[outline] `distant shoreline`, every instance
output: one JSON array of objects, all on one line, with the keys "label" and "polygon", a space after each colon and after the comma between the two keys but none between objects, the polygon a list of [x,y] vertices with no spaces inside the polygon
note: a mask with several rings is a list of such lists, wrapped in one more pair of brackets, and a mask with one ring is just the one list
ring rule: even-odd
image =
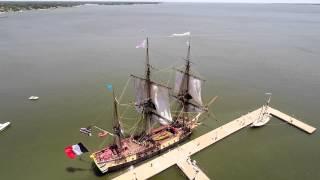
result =
[{"label": "distant shoreline", "polygon": [[74,1],[70,2],[64,1],[1,1],[0,4],[0,15],[2,11],[2,13],[9,12],[19,12],[31,10],[39,10],[50,9],[54,9],[62,7],[72,7],[91,4],[94,5],[136,5],[155,4],[159,4],[162,2],[142,2],[144,1],[138,2],[116,2],[108,1],[110,2],[90,1]]},{"label": "distant shoreline", "polygon": [[104,1],[0,1],[0,14],[6,13],[9,12],[20,12],[32,10],[36,10],[55,9],[63,7],[76,7],[86,5],[138,5],[159,4],[163,3],[176,4],[197,4],[197,3],[201,4],[205,3],[206,4],[234,4],[243,5],[247,4],[258,5],[300,5],[319,6],[320,4],[320,3],[267,3],[269,2],[261,3],[241,3],[233,2],[235,3],[227,2],[163,2],[159,1],[153,2],[146,2],[142,1],[132,2],[120,1],[122,2]]}]

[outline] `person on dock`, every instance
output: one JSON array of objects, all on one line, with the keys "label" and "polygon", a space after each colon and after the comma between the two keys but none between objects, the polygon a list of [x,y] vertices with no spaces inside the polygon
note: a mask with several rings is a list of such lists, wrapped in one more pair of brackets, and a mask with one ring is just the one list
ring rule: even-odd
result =
[{"label": "person on dock", "polygon": [[133,180],[138,180],[137,176],[136,178],[136,173],[134,171],[133,176]]}]

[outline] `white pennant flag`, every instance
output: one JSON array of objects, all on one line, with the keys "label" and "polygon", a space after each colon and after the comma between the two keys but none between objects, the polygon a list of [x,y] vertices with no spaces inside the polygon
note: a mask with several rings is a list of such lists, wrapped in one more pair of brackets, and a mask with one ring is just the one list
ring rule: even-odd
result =
[{"label": "white pennant flag", "polygon": [[180,37],[185,36],[189,36],[192,34],[190,32],[186,32],[184,33],[175,33],[169,36],[170,37]]},{"label": "white pennant flag", "polygon": [[146,40],[144,40],[135,47],[137,48],[145,48],[146,44]]}]

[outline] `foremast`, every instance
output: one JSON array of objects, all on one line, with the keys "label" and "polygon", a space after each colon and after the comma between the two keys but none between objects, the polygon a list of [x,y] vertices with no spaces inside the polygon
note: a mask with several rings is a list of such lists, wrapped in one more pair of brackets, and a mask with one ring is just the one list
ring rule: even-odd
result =
[{"label": "foremast", "polygon": [[188,112],[189,100],[192,98],[190,94],[189,93],[189,88],[190,76],[189,78],[190,70],[190,49],[191,47],[190,42],[190,38],[188,42],[188,48],[187,52],[185,69],[184,78],[186,82],[186,85],[185,92],[180,92],[181,94],[180,93],[181,98],[180,98],[182,102],[183,106],[183,112],[182,116],[183,120],[183,125],[185,125],[185,119],[188,119],[189,115]]},{"label": "foremast", "polygon": [[201,84],[204,80],[199,77],[196,76],[191,73],[191,63],[190,58],[191,44],[190,37],[187,43],[188,44],[187,55],[185,61],[186,61],[184,70],[178,70],[177,68],[177,73],[175,85],[175,92],[177,95],[175,96],[181,106],[181,111],[178,116],[177,119],[183,118],[182,119],[183,126],[185,126],[185,121],[190,118],[189,117],[189,113],[192,112],[199,112],[204,111],[204,108],[202,103],[201,94]]}]

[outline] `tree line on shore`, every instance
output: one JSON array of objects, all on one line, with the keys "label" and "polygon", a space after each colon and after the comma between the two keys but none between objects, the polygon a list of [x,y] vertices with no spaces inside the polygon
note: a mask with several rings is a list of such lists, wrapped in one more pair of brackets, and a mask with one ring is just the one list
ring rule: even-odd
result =
[{"label": "tree line on shore", "polygon": [[27,1],[2,1],[4,2],[0,2],[0,12],[11,12],[28,10],[39,9],[45,9],[63,7],[70,7],[82,5],[87,4],[106,5],[125,5],[144,4],[157,4],[160,2],[91,2],[93,1],[87,2],[72,2],[52,1],[43,2]]}]

